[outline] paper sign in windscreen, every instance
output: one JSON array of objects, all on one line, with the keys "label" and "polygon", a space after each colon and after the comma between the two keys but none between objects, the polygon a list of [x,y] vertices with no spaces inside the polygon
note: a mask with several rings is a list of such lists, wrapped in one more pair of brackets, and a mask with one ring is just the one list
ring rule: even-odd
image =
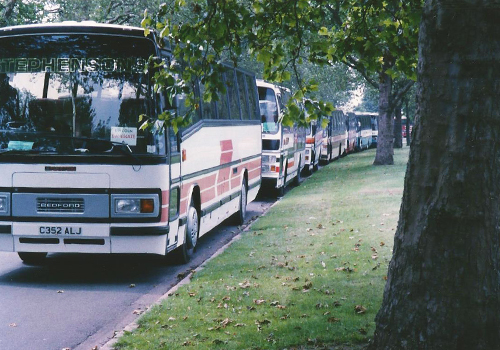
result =
[{"label": "paper sign in windscreen", "polygon": [[111,141],[113,142],[124,143],[130,146],[136,146],[137,142],[137,128],[127,127],[111,127]]}]

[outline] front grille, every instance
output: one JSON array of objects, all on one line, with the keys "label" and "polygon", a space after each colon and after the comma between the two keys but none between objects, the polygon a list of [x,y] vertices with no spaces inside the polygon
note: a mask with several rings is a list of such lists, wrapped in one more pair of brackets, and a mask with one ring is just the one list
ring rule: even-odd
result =
[{"label": "front grille", "polygon": [[84,198],[37,198],[37,212],[40,213],[84,213],[85,209]]}]

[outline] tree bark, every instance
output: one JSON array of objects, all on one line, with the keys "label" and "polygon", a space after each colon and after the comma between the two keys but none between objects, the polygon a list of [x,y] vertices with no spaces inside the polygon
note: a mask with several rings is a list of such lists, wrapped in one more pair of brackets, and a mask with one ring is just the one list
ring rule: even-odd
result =
[{"label": "tree bark", "polygon": [[391,104],[392,78],[383,71],[379,75],[380,80],[379,87],[379,130],[377,142],[377,147],[375,159],[373,165],[391,165],[394,163],[393,154],[393,141],[394,137],[393,132],[393,121]]},{"label": "tree bark", "polygon": [[394,121],[394,148],[402,148],[402,141],[403,143],[402,134],[402,113],[400,105],[399,107],[395,108],[394,113],[395,116]]},{"label": "tree bark", "polygon": [[382,305],[376,319],[376,329],[370,349],[498,349],[500,342],[500,195],[500,84],[498,78],[500,74],[500,8],[497,0],[427,0],[422,19],[419,43],[418,113],[407,172],[399,222]]}]

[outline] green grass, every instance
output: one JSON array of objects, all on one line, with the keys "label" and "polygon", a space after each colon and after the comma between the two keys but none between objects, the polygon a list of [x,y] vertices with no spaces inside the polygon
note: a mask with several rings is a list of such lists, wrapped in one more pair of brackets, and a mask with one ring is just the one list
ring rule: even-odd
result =
[{"label": "green grass", "polygon": [[205,268],[195,274],[190,283],[179,288],[176,293],[141,317],[138,328],[133,332],[125,334],[115,345],[115,349],[172,349],[179,348],[214,349],[281,349],[325,345],[356,345],[366,343],[373,334],[375,316],[380,306],[400,207],[408,149],[395,150],[395,166],[372,166],[375,151],[371,150],[345,157],[321,169],[299,187],[292,190],[222,254],[208,262]]}]

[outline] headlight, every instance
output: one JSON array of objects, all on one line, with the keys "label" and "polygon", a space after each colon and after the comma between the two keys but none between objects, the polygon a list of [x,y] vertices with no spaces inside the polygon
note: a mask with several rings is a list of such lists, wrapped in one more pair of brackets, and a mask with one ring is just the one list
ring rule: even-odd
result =
[{"label": "headlight", "polygon": [[261,170],[262,174],[263,173],[269,172],[270,168],[269,169],[269,165],[262,165]]},{"label": "headlight", "polygon": [[158,195],[112,195],[112,210],[113,216],[118,217],[124,216],[151,217],[158,216],[159,212],[159,202]]},{"label": "headlight", "polygon": [[8,215],[10,212],[10,204],[9,202],[10,194],[6,193],[0,193],[0,215]]},{"label": "headlight", "polygon": [[262,157],[262,163],[268,163],[272,164],[277,162],[277,157],[272,155],[271,156],[267,155],[263,156]]}]

